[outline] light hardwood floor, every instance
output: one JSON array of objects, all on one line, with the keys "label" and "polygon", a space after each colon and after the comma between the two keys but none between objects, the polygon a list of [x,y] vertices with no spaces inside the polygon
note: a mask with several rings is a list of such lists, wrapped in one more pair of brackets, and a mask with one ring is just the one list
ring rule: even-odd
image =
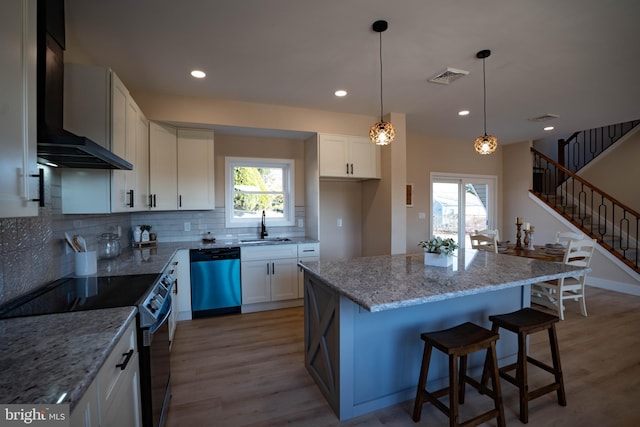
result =
[{"label": "light hardwood floor", "polygon": [[[413,401],[408,401],[340,423],[304,367],[303,342],[303,308],[290,309],[179,322],[172,352],[172,396],[167,427],[224,426],[428,426],[448,426],[447,418],[430,404],[424,404],[421,421],[417,425],[411,418]],[[640,426],[640,298],[589,287],[587,295],[588,318],[581,317],[577,303],[566,301],[565,320],[557,325],[568,406],[562,407],[557,404],[555,392],[539,398],[529,403],[529,426]],[[517,389],[506,381],[501,380],[507,425],[519,425]],[[468,388],[462,419],[469,413],[483,410],[488,402],[472,388]],[[549,362],[547,333],[534,334],[531,343],[532,355]],[[547,374],[530,365],[530,379],[535,385],[546,383]],[[496,425],[495,420],[485,425]]]}]

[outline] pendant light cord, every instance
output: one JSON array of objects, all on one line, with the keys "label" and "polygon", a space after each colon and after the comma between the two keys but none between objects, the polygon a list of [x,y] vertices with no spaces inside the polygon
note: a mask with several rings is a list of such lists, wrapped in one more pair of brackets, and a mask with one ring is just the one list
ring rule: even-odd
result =
[{"label": "pendant light cord", "polygon": [[486,126],[486,79],[485,62],[485,58],[483,58],[483,86],[484,106],[484,133],[485,137],[487,135]]},{"label": "pendant light cord", "polygon": [[[383,119],[383,75],[382,54],[382,32],[379,32],[380,43],[379,44],[379,50],[380,72],[380,106],[381,104],[380,111],[380,120],[382,123]],[[486,124],[485,127],[486,129]]]}]

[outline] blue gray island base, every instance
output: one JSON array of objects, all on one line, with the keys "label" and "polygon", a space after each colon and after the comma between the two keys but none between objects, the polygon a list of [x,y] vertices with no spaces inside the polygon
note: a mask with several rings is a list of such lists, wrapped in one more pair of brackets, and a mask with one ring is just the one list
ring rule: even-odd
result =
[{"label": "blue gray island base", "polygon": [[[341,421],[377,410],[415,397],[423,347],[419,333],[448,328],[467,321],[489,328],[488,315],[511,312],[530,305],[530,283],[575,274],[576,269],[560,264],[462,249],[452,267],[430,267],[424,265],[420,254],[371,257],[340,261],[324,261],[300,264],[305,271],[305,364],[308,371]],[[444,354],[433,352],[429,374],[429,389],[445,386],[448,378],[448,360]],[[517,340],[514,334],[502,334],[496,348],[501,365],[515,361]],[[484,355],[478,353],[470,356],[468,363],[471,375],[480,376]]]}]

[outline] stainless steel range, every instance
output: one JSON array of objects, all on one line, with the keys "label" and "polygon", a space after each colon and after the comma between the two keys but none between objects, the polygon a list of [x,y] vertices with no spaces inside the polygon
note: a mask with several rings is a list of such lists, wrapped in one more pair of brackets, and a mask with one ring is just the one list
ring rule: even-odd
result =
[{"label": "stainless steel range", "polygon": [[143,426],[148,427],[164,426],[170,395],[170,377],[168,319],[171,313],[171,294],[175,280],[173,270],[174,266],[169,266],[162,274],[146,274],[100,277],[65,277],[40,288],[0,307],[0,319],[38,315],[129,306],[138,306],[137,326],[140,367],[141,397]]}]

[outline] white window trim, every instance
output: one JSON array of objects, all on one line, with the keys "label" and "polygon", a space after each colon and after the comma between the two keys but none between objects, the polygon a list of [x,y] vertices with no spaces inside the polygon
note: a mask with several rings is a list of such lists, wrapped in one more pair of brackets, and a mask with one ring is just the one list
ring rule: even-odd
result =
[{"label": "white window trim", "polygon": [[295,190],[294,186],[295,176],[295,161],[291,159],[258,158],[236,157],[225,157],[225,228],[236,228],[260,226],[261,220],[255,218],[239,219],[233,217],[233,212],[234,180],[233,171],[235,166],[262,167],[280,167],[284,169],[283,180],[284,203],[285,207],[284,217],[281,219],[267,218],[267,227],[278,226],[291,226],[295,225]]},{"label": "white window trim", "polygon": [[[460,184],[460,199],[462,199],[464,190],[464,184],[476,181],[484,181],[490,185],[489,199],[490,213],[487,228],[493,229],[497,229],[498,215],[497,211],[498,207],[498,177],[494,175],[464,174],[453,173],[431,172],[430,177],[429,189],[430,195],[430,213],[433,208],[433,184],[435,181],[442,182],[455,182]],[[464,229],[465,207],[463,203],[459,212],[459,221],[458,225],[459,233],[459,241],[464,241]],[[428,231],[431,235],[433,212],[429,217]]]}]

